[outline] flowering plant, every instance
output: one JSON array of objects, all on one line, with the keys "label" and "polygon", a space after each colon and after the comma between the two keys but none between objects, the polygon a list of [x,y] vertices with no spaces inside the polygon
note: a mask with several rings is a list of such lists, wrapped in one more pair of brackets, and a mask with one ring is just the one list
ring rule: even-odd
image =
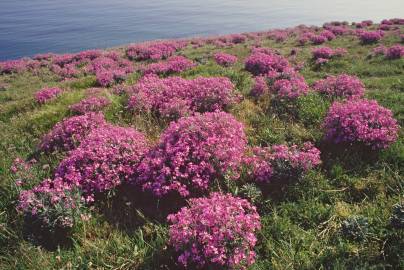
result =
[{"label": "flowering plant", "polygon": [[344,74],[336,76],[329,76],[325,79],[320,80],[314,83],[313,87],[316,91],[334,98],[342,97],[345,98],[359,98],[363,97],[365,90],[364,84],[355,76]]},{"label": "flowering plant", "polygon": [[202,267],[216,266],[232,269],[244,269],[255,262],[255,253],[253,249],[257,241],[255,234],[261,228],[260,219],[255,207],[250,204],[247,200],[238,198],[228,194],[213,193],[207,198],[190,199],[188,207],[184,207],[177,213],[168,216],[168,220],[171,224],[169,229],[170,243],[180,255],[177,261],[186,267],[196,266],[197,268]]},{"label": "flowering plant", "polygon": [[159,142],[144,158],[138,168],[138,176],[136,180],[144,189],[151,190],[156,196],[162,196],[172,191],[178,192],[183,198],[207,192],[210,185],[215,179],[221,178],[230,171],[236,178],[246,145],[246,136],[243,129],[243,125],[231,115],[223,112],[212,112],[179,119],[177,123],[173,121],[161,136]]},{"label": "flowering plant", "polygon": [[54,99],[63,92],[63,90],[59,88],[53,87],[55,88],[45,88],[35,93],[35,98],[38,103],[43,104],[49,101]]},{"label": "flowering plant", "polygon": [[84,115],[67,118],[56,124],[50,132],[43,137],[39,147],[40,151],[51,152],[57,150],[68,151],[73,149],[77,147],[86,136],[94,129],[98,127],[102,126],[106,124],[103,113],[89,113]]},{"label": "flowering plant", "polygon": [[110,190],[132,177],[139,162],[148,149],[148,142],[143,134],[131,128],[116,127],[109,125],[105,125],[101,127],[93,130],[80,145],[79,147],[69,153],[69,154],[59,165],[55,172],[55,176],[60,178],[69,185],[78,186],[84,193],[88,199],[92,199],[97,192],[102,192]]},{"label": "flowering plant", "polygon": [[111,103],[110,100],[105,97],[90,97],[83,100],[78,103],[69,106],[69,109],[72,111],[80,114],[84,114],[88,112],[96,112],[101,110],[105,107],[109,105]]},{"label": "flowering plant", "polygon": [[272,145],[274,146],[264,148],[258,147],[253,148],[253,155],[245,159],[246,163],[251,170],[251,174],[255,181],[263,183],[271,182],[273,180],[297,179],[309,170],[317,166],[321,163],[320,155],[320,151],[310,143],[306,142],[301,148],[296,145],[289,146],[285,145]]},{"label": "flowering plant", "polygon": [[386,148],[397,139],[398,127],[397,121],[392,116],[392,111],[381,106],[376,101],[362,100],[352,100],[344,103],[334,102],[327,115],[323,124],[326,139],[335,143],[360,143],[375,149]]},{"label": "flowering plant", "polygon": [[180,77],[171,77],[162,79],[153,75],[148,75],[144,77],[129,91],[133,93],[129,100],[129,108],[151,110],[157,112],[163,117],[172,118],[188,115],[198,112],[206,112],[225,109],[228,106],[237,102],[239,98],[235,93],[233,84],[228,78],[222,77],[213,77],[209,78],[203,77],[198,77],[192,80],[187,80]]},{"label": "flowering plant", "polygon": [[215,58],[216,63],[222,66],[227,67],[232,65],[236,63],[237,61],[237,57],[233,55],[219,52],[214,55],[214,60]]}]

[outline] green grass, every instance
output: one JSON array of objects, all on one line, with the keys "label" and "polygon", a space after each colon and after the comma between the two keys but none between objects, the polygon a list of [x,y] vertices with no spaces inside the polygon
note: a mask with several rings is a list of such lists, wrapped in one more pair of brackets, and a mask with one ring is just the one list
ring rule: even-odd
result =
[{"label": "green grass", "polygon": [[[258,236],[257,259],[252,269],[404,269],[404,231],[391,227],[390,220],[393,205],[403,201],[404,187],[404,142],[401,129],[399,139],[393,146],[370,158],[354,151],[332,151],[323,145],[321,123],[332,101],[313,93],[298,100],[293,106],[293,113],[283,111],[268,100],[255,101],[248,96],[253,80],[251,75],[243,69],[243,61],[250,51],[250,43],[223,49],[207,46],[195,49],[187,48],[179,53],[202,63],[197,67],[180,75],[186,78],[201,76],[225,76],[230,78],[244,97],[243,101],[228,110],[245,124],[250,146],[313,141],[322,151],[323,166],[285,189],[277,196],[258,197],[263,227]],[[9,85],[5,91],[0,91],[0,269],[178,269],[172,250],[167,245],[168,233],[163,211],[157,216],[151,215],[138,198],[122,198],[119,192],[91,208],[92,218],[74,229],[71,246],[50,250],[36,245],[24,238],[23,230],[24,220],[14,209],[18,194],[13,184],[16,179],[9,170],[13,160],[18,157],[26,158],[32,155],[41,137],[63,118],[71,114],[67,107],[85,97],[85,89],[95,86],[94,76],[83,77],[71,82],[59,82],[55,76],[44,70],[38,75],[24,74],[0,76],[0,82]],[[328,74],[347,73],[357,75],[365,84],[367,89],[366,96],[391,109],[402,127],[404,123],[404,59],[390,61],[380,57],[369,57],[370,50],[378,45],[362,46],[355,37],[340,37],[326,44],[332,47],[345,47],[348,51],[347,56],[332,61],[318,70],[310,61],[312,45],[301,46],[296,61],[306,63],[301,73],[310,84]],[[104,112],[109,122],[125,126],[132,126],[143,132],[154,142],[169,123],[150,115],[129,112],[126,108],[127,97],[114,95],[106,90],[112,103]],[[33,186],[45,178],[52,176],[52,170],[63,158],[63,154],[42,155],[38,156],[38,162],[34,165],[31,182]],[[353,240],[341,233],[341,225],[344,220],[356,216],[362,216],[368,219],[369,231],[363,241]],[[34,103],[33,94],[43,86],[60,86],[68,90],[56,100],[41,106]],[[212,56],[215,51],[223,51],[237,55],[240,61],[233,67],[223,68],[214,63]],[[293,38],[282,43],[266,40],[261,45],[278,49],[285,57],[297,44]],[[387,36],[381,43],[388,45],[398,42],[396,38]],[[124,83],[133,85],[140,76],[135,73]]]}]

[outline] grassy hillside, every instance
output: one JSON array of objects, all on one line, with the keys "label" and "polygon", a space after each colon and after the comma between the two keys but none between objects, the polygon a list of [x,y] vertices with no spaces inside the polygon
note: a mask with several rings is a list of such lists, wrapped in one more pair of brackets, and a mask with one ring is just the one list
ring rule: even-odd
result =
[{"label": "grassy hillside", "polygon": [[[397,141],[385,149],[373,151],[367,148],[326,143],[324,137],[323,120],[333,100],[311,89],[312,83],[329,75],[348,74],[357,76],[365,85],[365,98],[377,100],[381,106],[390,109],[401,128],[404,122],[404,59],[388,59],[382,55],[373,55],[372,50],[381,45],[388,47],[401,42],[400,37],[404,30],[402,25],[394,30],[388,30],[379,42],[372,44],[362,44],[355,33],[341,35],[321,45],[313,45],[310,41],[303,45],[298,42],[301,28],[288,29],[285,38],[275,38],[272,31],[257,36],[250,35],[245,41],[219,45],[205,40],[198,46],[188,45],[175,52],[198,64],[187,71],[162,76],[180,76],[184,78],[223,76],[231,80],[242,97],[241,101],[225,108],[244,124],[249,146],[268,146],[277,144],[300,145],[310,140],[320,150],[322,164],[294,181],[285,181],[279,186],[264,188],[243,178],[234,182],[218,179],[222,183],[210,186],[211,190],[219,190],[249,199],[258,209],[261,219],[262,229],[257,233],[256,262],[248,269],[404,269],[403,195],[404,191],[404,140],[400,129]],[[158,199],[151,194],[123,185],[97,196],[97,201],[86,205],[84,211],[91,217],[77,222],[66,239],[59,239],[49,246],[43,243],[50,234],[35,227],[16,209],[20,189],[15,183],[22,178],[25,182],[23,189],[32,188],[46,178],[52,178],[55,169],[68,153],[61,151],[43,153],[37,148],[43,136],[59,121],[75,114],[68,108],[89,95],[88,88],[99,87],[100,95],[107,97],[111,103],[102,110],[108,122],[125,127],[133,127],[144,133],[151,144],[157,142],[160,135],[171,121],[157,114],[131,110],[127,107],[130,91],[117,95],[117,86],[98,87],[96,75],[82,74],[65,79],[45,65],[33,70],[0,74],[0,269],[180,269],[174,250],[168,243],[167,213],[187,204],[182,200],[176,201],[169,198]],[[249,94],[254,82],[254,76],[245,69],[244,62],[256,45],[274,49],[294,66],[301,66],[300,71],[312,91],[290,102],[278,104],[270,94],[255,98]],[[346,54],[319,66],[312,58],[312,48],[323,46],[347,49]],[[34,94],[44,87],[58,87],[64,90],[57,98],[43,104],[36,102]],[[140,66],[153,60],[131,60],[135,68],[120,84],[122,89],[135,84],[141,76]],[[230,67],[219,66],[212,57],[217,51],[237,55],[238,61]],[[16,174],[9,170],[16,158],[37,160],[30,168]],[[392,225],[393,207],[401,203],[401,228]],[[323,28],[307,28],[312,32],[321,32]],[[379,25],[368,26],[368,30],[378,29]],[[126,48],[114,49],[123,54]]]}]

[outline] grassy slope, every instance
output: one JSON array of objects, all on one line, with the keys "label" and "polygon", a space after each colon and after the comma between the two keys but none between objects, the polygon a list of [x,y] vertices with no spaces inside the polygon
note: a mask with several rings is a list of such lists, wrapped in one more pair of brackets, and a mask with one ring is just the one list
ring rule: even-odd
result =
[{"label": "grassy slope", "polygon": [[[308,269],[397,268],[404,267],[402,252],[404,248],[404,232],[393,229],[388,224],[392,206],[403,199],[404,140],[401,133],[399,141],[389,149],[382,152],[376,160],[363,160],[354,153],[334,155],[324,154],[322,168],[311,173],[299,182],[290,186],[279,196],[266,198],[260,203],[263,229],[259,236],[257,263],[250,269]],[[80,100],[84,95],[84,89],[92,86],[95,81],[92,77],[81,78],[74,82],[59,83],[55,77],[45,72],[37,76],[30,74],[0,76],[0,83],[8,83],[8,89],[0,93],[0,269],[172,269],[176,269],[170,250],[166,248],[167,225],[135,209],[139,206],[113,208],[112,202],[107,200],[102,207],[95,207],[92,220],[74,232],[72,247],[49,251],[22,239],[22,219],[14,211],[14,201],[18,197],[12,186],[13,178],[8,169],[16,156],[27,157],[32,153],[39,140],[56,122],[69,115],[68,106]],[[310,60],[311,45],[300,47],[297,60],[307,63],[301,72],[309,83],[330,74],[348,73],[358,75],[367,87],[366,97],[378,100],[384,106],[391,109],[402,127],[404,120],[404,60],[386,60],[382,57],[370,58],[366,57],[375,45],[362,46],[355,37],[340,37],[326,44],[331,47],[345,47],[349,52],[347,56],[333,61],[320,69],[316,69]],[[300,143],[310,139],[320,146],[321,134],[320,123],[330,102],[317,95],[310,95],[298,101],[298,119],[277,112],[265,100],[257,104],[247,97],[243,102],[231,109],[231,113],[246,124],[250,145],[264,145],[276,143]],[[243,70],[242,60],[249,54],[249,46],[245,44],[222,50],[239,56],[240,62],[232,68],[222,68],[213,63],[211,55],[220,49],[208,46],[196,49],[187,49],[180,52],[190,58],[200,60],[203,64],[180,75],[185,77],[204,76],[228,76],[246,97],[252,83],[251,75]],[[149,116],[128,114],[124,108],[126,99],[112,95],[113,104],[105,111],[108,121],[125,126],[134,126],[155,140],[167,124]],[[369,219],[369,236],[363,241],[350,240],[340,234],[340,223],[351,215],[363,215]],[[32,95],[42,86],[59,85],[72,89],[55,101],[43,106],[36,105]],[[52,174],[51,169],[64,157],[60,156],[42,156],[34,169],[33,185]],[[291,49],[296,46],[296,41],[289,40],[281,44],[266,40],[264,46],[276,48],[284,55],[288,55]],[[386,37],[382,43],[388,45],[399,42],[397,37]],[[134,74],[130,81],[135,82],[138,76]]]}]

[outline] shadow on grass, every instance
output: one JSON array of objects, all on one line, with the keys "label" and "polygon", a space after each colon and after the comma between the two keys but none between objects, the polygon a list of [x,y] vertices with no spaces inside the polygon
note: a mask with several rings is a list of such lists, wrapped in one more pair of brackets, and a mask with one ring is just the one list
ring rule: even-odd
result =
[{"label": "shadow on grass", "polygon": [[102,193],[96,200],[97,202],[95,206],[110,224],[117,228],[129,233],[132,232],[149,221],[164,223],[168,215],[172,213],[176,213],[180,208],[186,205],[186,201],[178,195],[170,194],[161,198],[155,197],[151,192],[143,191],[139,188],[133,186],[129,184],[124,184],[116,189],[116,193],[111,198]]}]

